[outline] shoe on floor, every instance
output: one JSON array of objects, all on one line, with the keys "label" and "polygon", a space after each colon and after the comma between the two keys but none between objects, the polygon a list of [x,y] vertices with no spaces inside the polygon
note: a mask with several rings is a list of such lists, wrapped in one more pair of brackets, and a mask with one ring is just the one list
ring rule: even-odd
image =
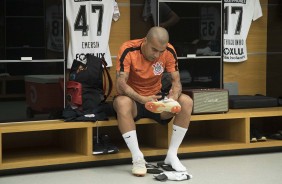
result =
[{"label": "shoe on floor", "polygon": [[147,172],[146,164],[146,160],[145,162],[144,158],[138,157],[137,159],[132,162],[133,163],[132,172],[133,175],[141,177],[145,176]]},{"label": "shoe on floor", "polygon": [[164,111],[174,113],[179,113],[181,111],[181,107],[179,103],[176,101],[172,99],[165,99],[158,101],[154,101],[148,102],[145,104],[145,108],[150,111],[154,113],[160,113]]},{"label": "shoe on floor", "polygon": [[157,165],[152,164],[148,163],[145,164],[147,169],[147,173],[152,174],[159,174],[163,172],[163,170],[159,169],[159,166]]},{"label": "shoe on floor", "polygon": [[174,170],[170,164],[166,164],[163,162],[159,162],[156,164],[164,170],[167,171],[175,171],[175,168]]}]

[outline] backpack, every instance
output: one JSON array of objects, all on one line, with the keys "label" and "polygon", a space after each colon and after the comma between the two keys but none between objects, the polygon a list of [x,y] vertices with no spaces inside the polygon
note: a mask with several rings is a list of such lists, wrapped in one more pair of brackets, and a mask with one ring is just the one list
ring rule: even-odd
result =
[{"label": "backpack", "polygon": [[107,65],[104,59],[88,54],[87,53],[85,62],[81,62],[74,59],[70,72],[70,76],[66,86],[66,98],[68,105],[72,107],[72,109],[77,109],[84,114],[92,114],[93,112],[98,113],[102,113],[101,106],[105,102],[107,98],[110,94],[112,90],[112,80],[109,72],[106,67]]}]

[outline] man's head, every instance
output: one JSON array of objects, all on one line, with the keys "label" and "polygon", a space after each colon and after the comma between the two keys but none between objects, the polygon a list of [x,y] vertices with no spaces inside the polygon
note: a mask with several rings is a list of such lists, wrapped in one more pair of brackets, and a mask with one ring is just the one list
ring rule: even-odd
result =
[{"label": "man's head", "polygon": [[169,36],[167,30],[161,27],[152,27],[148,32],[144,40],[142,47],[142,52],[145,58],[150,61],[154,61],[158,58],[159,58],[161,54],[165,51],[169,40]]}]

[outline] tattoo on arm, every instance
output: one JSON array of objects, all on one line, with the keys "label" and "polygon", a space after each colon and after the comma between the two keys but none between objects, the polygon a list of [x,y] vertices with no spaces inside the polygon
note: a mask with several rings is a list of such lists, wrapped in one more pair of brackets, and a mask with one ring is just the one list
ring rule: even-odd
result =
[{"label": "tattoo on arm", "polygon": [[142,100],[142,96],[140,95],[136,92],[127,84],[127,79],[128,81],[129,74],[125,72],[117,72],[116,76],[117,78],[117,84],[116,82],[117,88],[117,92],[122,95],[125,95],[131,98],[136,101],[141,102]]},{"label": "tattoo on arm", "polygon": [[172,81],[172,86],[173,94],[176,95],[174,96],[178,98],[181,94],[182,90],[182,84],[181,86],[180,76],[178,71],[174,72],[171,73]]}]

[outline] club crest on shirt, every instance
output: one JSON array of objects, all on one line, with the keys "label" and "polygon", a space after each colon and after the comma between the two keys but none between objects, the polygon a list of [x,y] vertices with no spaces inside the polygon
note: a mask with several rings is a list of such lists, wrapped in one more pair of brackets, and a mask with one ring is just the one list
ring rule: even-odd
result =
[{"label": "club crest on shirt", "polygon": [[161,75],[164,71],[164,69],[162,65],[164,63],[160,62],[155,62],[157,63],[153,64],[152,68],[153,67],[154,76],[155,75]]}]

